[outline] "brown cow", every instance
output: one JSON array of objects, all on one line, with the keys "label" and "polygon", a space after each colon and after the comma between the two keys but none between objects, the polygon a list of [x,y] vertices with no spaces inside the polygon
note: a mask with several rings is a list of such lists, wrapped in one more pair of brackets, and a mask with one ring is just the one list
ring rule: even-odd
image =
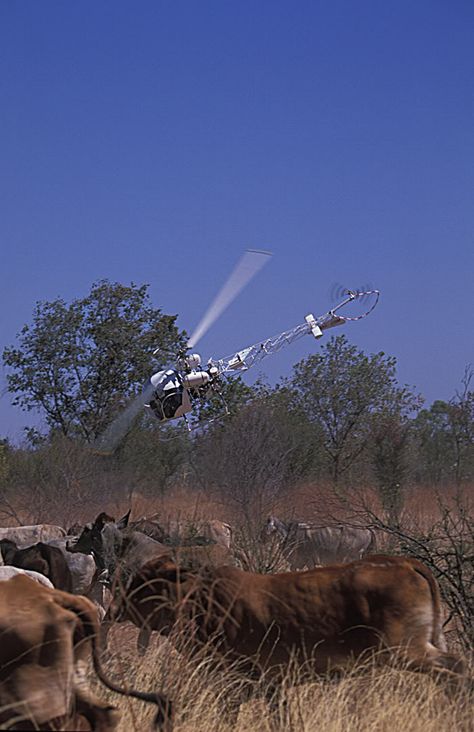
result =
[{"label": "brown cow", "polygon": [[91,694],[86,684],[84,665],[90,650],[97,677],[109,688],[119,693],[154,702],[159,706],[156,723],[168,730],[172,729],[168,703],[162,696],[122,689],[110,681],[103,672],[98,656],[96,642],[98,627],[97,615],[94,605],[86,598],[47,588],[24,576],[18,576],[0,584],[0,636],[2,640],[0,651],[0,725],[13,729],[76,729],[83,724],[79,718],[84,717],[92,729],[101,732],[109,732],[115,729],[118,721],[114,708]]},{"label": "brown cow", "polygon": [[188,628],[195,652],[204,647],[215,650],[225,664],[238,662],[239,669],[253,679],[263,674],[275,684],[280,682],[292,658],[317,674],[342,669],[366,652],[379,651],[378,658],[390,663],[403,661],[412,670],[437,673],[459,681],[462,662],[447,653],[442,631],[439,587],[429,569],[415,559],[375,555],[369,559],[317,568],[309,571],[269,575],[254,574],[232,567],[205,568],[199,571],[185,569],[169,558],[158,558],[147,563],[130,582],[121,612],[136,624],[169,633],[176,624]]}]

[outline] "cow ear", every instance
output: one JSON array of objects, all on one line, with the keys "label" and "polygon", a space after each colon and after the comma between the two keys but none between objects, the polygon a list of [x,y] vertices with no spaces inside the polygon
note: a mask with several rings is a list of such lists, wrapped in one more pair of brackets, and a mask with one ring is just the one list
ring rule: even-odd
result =
[{"label": "cow ear", "polygon": [[101,512],[96,518],[94,522],[91,526],[91,529],[95,528],[96,530],[97,528],[100,532],[104,527],[105,523],[109,522],[113,522],[114,520],[113,518],[108,516],[105,512]]},{"label": "cow ear", "polygon": [[118,520],[116,524],[118,529],[123,529],[127,527],[128,525],[129,520],[131,512],[131,508],[122,518]]}]

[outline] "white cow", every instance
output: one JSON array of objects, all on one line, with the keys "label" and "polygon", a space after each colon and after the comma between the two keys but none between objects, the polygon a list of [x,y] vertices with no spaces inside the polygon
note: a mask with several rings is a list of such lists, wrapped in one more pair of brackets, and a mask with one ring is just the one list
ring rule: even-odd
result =
[{"label": "white cow", "polygon": [[59,548],[62,552],[66,560],[72,575],[72,593],[79,594],[85,595],[90,587],[96,571],[96,564],[92,555],[80,553],[72,553],[66,550],[66,542],[75,538],[74,537],[62,538],[53,539],[47,542],[50,545]]},{"label": "white cow", "polygon": [[26,570],[8,565],[0,566],[0,582],[7,581],[19,575],[25,575],[51,589],[55,589],[51,581],[41,573],[30,570]]},{"label": "white cow", "polygon": [[64,528],[58,526],[46,524],[37,524],[37,525],[0,528],[0,539],[8,539],[15,542],[18,548],[24,548],[33,544],[40,542],[48,543],[51,539],[57,539],[66,536],[66,532]]}]

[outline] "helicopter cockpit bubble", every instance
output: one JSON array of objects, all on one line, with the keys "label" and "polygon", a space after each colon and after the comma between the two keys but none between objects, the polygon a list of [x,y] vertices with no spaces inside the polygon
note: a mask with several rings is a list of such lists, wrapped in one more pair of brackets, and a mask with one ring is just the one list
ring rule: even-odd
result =
[{"label": "helicopter cockpit bubble", "polygon": [[165,421],[179,417],[191,411],[192,406],[189,394],[183,383],[183,378],[179,371],[172,369],[155,373],[150,380],[154,390],[152,397],[146,407],[152,410],[156,418],[160,421]]}]

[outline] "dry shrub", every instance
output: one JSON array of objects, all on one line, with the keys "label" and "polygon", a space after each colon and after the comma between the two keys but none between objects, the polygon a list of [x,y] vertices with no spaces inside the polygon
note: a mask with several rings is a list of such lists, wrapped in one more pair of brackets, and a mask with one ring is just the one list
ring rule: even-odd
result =
[{"label": "dry shrub", "polygon": [[[373,660],[356,666],[344,676],[337,678],[304,678],[296,667],[290,667],[283,682],[273,699],[273,714],[264,698],[254,698],[242,704],[235,727],[226,717],[225,711],[233,708],[247,691],[248,682],[239,674],[238,669],[219,668],[207,650],[190,663],[165,640],[159,639],[141,660],[134,654],[130,647],[124,651],[122,637],[132,642],[129,628],[116,628],[115,647],[120,644],[120,653],[116,650],[106,666],[118,679],[143,690],[164,689],[175,702],[175,732],[279,732],[321,732],[389,732],[398,727],[407,732],[439,732],[443,730],[472,731],[472,710],[466,693],[461,691],[449,697],[443,687],[426,676],[412,672],[381,667]],[[120,698],[107,692],[109,700],[118,706],[122,715],[119,732],[148,729],[153,717],[153,708],[135,700]],[[260,683],[260,691],[264,691],[264,681]],[[102,697],[105,692],[97,688]]]}]

